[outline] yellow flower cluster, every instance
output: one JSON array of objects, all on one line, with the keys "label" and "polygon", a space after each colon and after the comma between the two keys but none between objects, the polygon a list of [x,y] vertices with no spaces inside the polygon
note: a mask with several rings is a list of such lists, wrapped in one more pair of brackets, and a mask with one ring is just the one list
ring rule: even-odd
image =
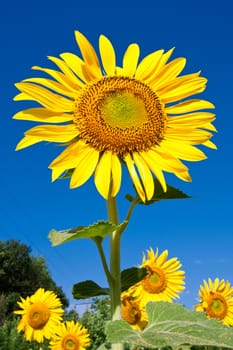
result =
[{"label": "yellow flower cluster", "polygon": [[26,340],[30,341],[34,340],[39,343],[43,342],[45,338],[50,340],[50,350],[84,350],[90,343],[89,335],[87,329],[77,322],[71,321],[62,322],[62,316],[65,311],[61,308],[62,304],[58,297],[51,291],[46,291],[42,288],[39,288],[33,295],[25,299],[21,297],[21,301],[17,303],[22,310],[15,311],[14,313],[22,316],[17,328],[18,332],[23,331],[25,335]]},{"label": "yellow flower cluster", "polygon": [[[145,305],[150,301],[163,301],[172,302],[179,297],[179,293],[184,290],[184,280],[185,276],[184,271],[180,270],[182,265],[177,258],[167,259],[169,251],[165,250],[159,256],[158,251],[154,252],[151,248],[147,253],[147,258],[144,254],[141,266],[147,269],[147,275],[139,282],[131,287],[125,292],[121,293],[121,300],[122,318],[130,324],[134,329],[143,330],[147,324],[147,315],[145,311]],[[228,281],[221,280],[217,277],[213,282],[209,277],[208,282],[204,280],[204,284],[200,286],[199,294],[200,298],[199,304],[194,306],[195,310],[204,312],[208,318],[214,318],[219,320],[229,326],[233,326],[233,288]]]},{"label": "yellow flower cluster", "polygon": [[179,297],[179,293],[184,290],[184,280],[185,276],[184,271],[180,270],[181,264],[177,258],[167,259],[168,255],[168,251],[166,250],[159,255],[157,249],[155,253],[152,248],[147,253],[147,258],[144,254],[141,266],[147,270],[147,274],[142,280],[131,287],[127,292],[123,292],[121,296],[122,302],[121,309],[122,307],[122,317],[133,327],[141,330],[147,325],[147,316],[145,310],[145,305],[150,301],[164,301],[171,302]]},{"label": "yellow flower cluster", "polygon": [[214,281],[209,278],[207,283],[206,279],[200,287],[199,294],[200,299],[199,304],[195,305],[195,310],[204,312],[208,318],[215,318],[221,320],[225,324],[229,326],[233,326],[233,287],[231,286],[229,281],[220,280],[220,279],[216,277]]}]

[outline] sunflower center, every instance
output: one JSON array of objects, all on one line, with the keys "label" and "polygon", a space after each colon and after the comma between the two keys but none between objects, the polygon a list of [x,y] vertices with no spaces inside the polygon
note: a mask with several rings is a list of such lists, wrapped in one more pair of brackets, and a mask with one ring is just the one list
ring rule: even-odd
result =
[{"label": "sunflower center", "polygon": [[75,102],[74,118],[74,122],[80,133],[80,137],[87,143],[99,151],[109,150],[120,155],[136,151],[141,151],[150,149],[154,145],[159,144],[163,138],[166,124],[166,116],[163,105],[154,91],[147,85],[137,79],[120,76],[115,76],[111,77],[105,77],[95,82],[86,85]]},{"label": "sunflower center", "polygon": [[67,334],[64,338],[62,342],[62,349],[67,350],[79,350],[80,346],[80,344],[76,336],[75,336],[71,334]]},{"label": "sunflower center", "polygon": [[209,299],[207,302],[208,305],[205,311],[206,311],[207,315],[212,318],[217,318],[221,320],[222,319],[227,315],[227,304],[224,297],[221,295],[217,293],[214,293],[212,292],[209,297]]},{"label": "sunflower center", "polygon": [[46,304],[38,302],[31,305],[28,310],[28,322],[31,327],[36,330],[41,329],[45,326],[48,321],[50,317],[50,311]]},{"label": "sunflower center", "polygon": [[166,280],[164,272],[160,269],[159,268],[155,268],[151,269],[152,268],[146,268],[148,269],[148,273],[146,277],[141,281],[143,289],[149,293],[155,294],[163,292],[166,288]]},{"label": "sunflower center", "polygon": [[127,298],[123,300],[121,305],[122,317],[125,321],[132,325],[135,325],[140,321],[141,317],[141,312],[139,306],[139,304],[131,300],[128,299],[130,298]]}]

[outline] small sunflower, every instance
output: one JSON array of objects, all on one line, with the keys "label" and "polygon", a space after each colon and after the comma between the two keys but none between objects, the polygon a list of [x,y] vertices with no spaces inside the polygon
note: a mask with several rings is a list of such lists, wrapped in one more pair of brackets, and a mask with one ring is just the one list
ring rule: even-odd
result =
[{"label": "small sunflower", "polygon": [[229,281],[220,280],[217,277],[213,282],[209,277],[208,282],[205,279],[200,287],[199,294],[200,300],[199,304],[195,305],[195,309],[198,311],[204,311],[208,318],[215,318],[221,320],[225,325],[233,326],[233,286],[230,285]]},{"label": "small sunflower", "polygon": [[165,301],[172,302],[172,300],[179,297],[179,293],[184,290],[184,277],[185,279],[184,271],[180,270],[181,264],[177,258],[172,258],[167,261],[168,254],[167,250],[163,251],[159,256],[157,249],[155,254],[152,248],[148,251],[148,256],[147,260],[144,254],[141,267],[147,268],[147,275],[139,282],[130,288],[130,291],[134,297],[138,300],[143,307],[146,303],[150,301]]},{"label": "small sunflower", "polygon": [[83,350],[90,345],[90,341],[89,336],[87,329],[80,324],[73,321],[66,321],[65,323],[61,323],[57,326],[55,334],[52,338],[50,342],[50,349],[55,350]]},{"label": "small sunflower", "polygon": [[58,70],[34,66],[33,69],[49,74],[50,78],[37,77],[26,79],[15,85],[20,92],[14,100],[28,100],[38,102],[40,107],[26,109],[14,115],[15,119],[27,120],[45,123],[27,130],[24,137],[16,146],[17,151],[42,141],[59,143],[66,148],[48,165],[52,172],[52,182],[67,173],[71,176],[70,187],[75,188],[81,186],[93,175],[97,190],[106,199],[110,196],[115,197],[120,190],[122,173],[122,164],[126,165],[133,183],[142,201],[150,200],[154,193],[154,175],[159,181],[166,192],[166,183],[163,172],[171,172],[183,181],[191,181],[187,166],[180,161],[198,161],[206,158],[205,154],[195,146],[202,145],[212,148],[217,148],[210,140],[215,129],[211,122],[215,119],[214,114],[202,109],[214,109],[214,104],[202,99],[186,99],[205,90],[207,79],[200,76],[200,72],[179,76],[186,64],[186,58],[180,57],[168,62],[173,50],[158,50],[149,54],[139,62],[139,46],[134,43],[129,45],[124,54],[122,64],[117,66],[115,51],[109,39],[102,34],[99,38],[100,58],[91,44],[83,34],[76,30],[75,37],[81,52],[82,58],[72,53],[62,53],[59,58],[50,56],[47,58],[56,65]]},{"label": "small sunflower", "polygon": [[39,288],[33,295],[25,299],[21,297],[21,301],[17,303],[22,310],[18,310],[14,311],[14,313],[22,316],[17,327],[18,332],[23,331],[25,335],[26,340],[30,341],[34,340],[41,344],[44,340],[44,338],[50,339],[56,328],[58,323],[61,321],[64,310],[60,307],[62,306],[61,302],[57,296],[51,291],[46,291],[42,288]]},{"label": "small sunflower", "polygon": [[121,295],[121,306],[122,318],[127,322],[134,328],[139,330],[143,330],[147,324],[148,320],[147,315],[145,311],[145,308],[141,306],[139,302],[127,291],[128,292],[123,292]]}]

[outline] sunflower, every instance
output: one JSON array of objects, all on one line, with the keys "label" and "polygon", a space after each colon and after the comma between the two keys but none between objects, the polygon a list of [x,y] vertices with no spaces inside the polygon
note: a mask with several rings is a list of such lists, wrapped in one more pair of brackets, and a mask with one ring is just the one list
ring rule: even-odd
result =
[{"label": "sunflower", "polygon": [[199,292],[200,302],[198,305],[195,305],[195,309],[198,311],[204,311],[208,318],[215,318],[221,320],[225,325],[233,326],[233,288],[228,281],[220,280],[217,277],[213,282],[209,277],[208,282],[205,279],[202,286],[201,284]]},{"label": "sunflower", "polygon": [[207,79],[200,76],[200,72],[179,76],[186,64],[186,58],[180,57],[168,62],[173,50],[158,50],[147,55],[139,62],[139,46],[134,43],[128,46],[123,56],[122,65],[117,65],[115,51],[109,39],[101,34],[99,38],[99,57],[91,44],[83,34],[76,30],[75,35],[82,57],[66,52],[57,57],[49,56],[48,59],[54,63],[57,69],[53,69],[34,66],[33,69],[46,73],[51,78],[34,77],[15,84],[20,92],[14,100],[28,100],[38,102],[40,107],[26,109],[15,114],[13,118],[46,123],[27,130],[15,149],[19,150],[42,141],[59,143],[66,148],[48,165],[52,172],[52,182],[65,174],[70,176],[70,188],[81,187],[93,174],[95,185],[99,193],[106,199],[110,196],[115,197],[120,190],[122,173],[122,163],[126,166],[139,196],[144,202],[152,198],[154,191],[154,175],[159,181],[164,191],[166,191],[165,171],[172,173],[182,180],[191,181],[187,166],[180,161],[198,161],[206,158],[205,154],[195,146],[202,145],[212,148],[217,148],[210,140],[215,129],[211,122],[215,119],[214,114],[202,109],[214,109],[214,104],[202,99],[185,99],[205,90]]},{"label": "sunflower", "polygon": [[131,295],[129,291],[126,291],[121,293],[121,308],[122,316],[123,320],[127,321],[132,327],[139,330],[143,330],[147,324],[148,320],[146,312],[144,307],[141,307],[140,303]]},{"label": "sunflower", "polygon": [[90,345],[90,341],[89,336],[87,329],[80,324],[73,321],[66,321],[65,323],[61,323],[57,326],[55,334],[52,338],[50,342],[50,348],[53,350],[83,350]]},{"label": "sunflower", "polygon": [[148,252],[148,258],[144,255],[141,267],[147,268],[147,273],[145,277],[139,282],[131,287],[130,290],[131,294],[139,301],[142,308],[148,301],[165,301],[172,302],[172,300],[179,297],[179,293],[184,290],[184,271],[179,270],[182,265],[177,258],[172,258],[167,261],[168,254],[167,250],[163,251],[159,256],[157,249],[155,254],[152,248]]},{"label": "sunflower", "polygon": [[14,311],[14,313],[22,316],[17,327],[18,332],[23,331],[25,335],[26,340],[30,341],[34,340],[41,344],[44,340],[44,338],[50,339],[59,322],[60,322],[64,311],[61,307],[61,302],[57,296],[51,291],[46,291],[42,288],[39,288],[33,295],[25,299],[21,297],[21,301],[17,303],[22,310],[18,310]]}]

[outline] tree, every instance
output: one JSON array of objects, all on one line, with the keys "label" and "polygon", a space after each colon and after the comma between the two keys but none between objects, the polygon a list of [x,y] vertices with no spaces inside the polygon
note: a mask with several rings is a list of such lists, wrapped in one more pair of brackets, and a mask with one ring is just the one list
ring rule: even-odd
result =
[{"label": "tree", "polygon": [[[103,298],[94,298],[91,306],[91,310],[86,312],[80,317],[79,322],[89,330],[91,341],[91,349],[97,349],[101,344],[106,343],[105,326],[107,321],[111,320],[110,304],[110,300],[107,296]],[[108,346],[108,344],[105,345]]]},{"label": "tree", "polygon": [[43,257],[36,258],[30,254],[31,250],[30,247],[15,240],[8,240],[5,242],[0,241],[0,320],[0,324],[3,324],[5,319],[12,319],[13,311],[16,307],[16,303],[20,296],[25,297],[33,294],[40,287],[45,289],[54,291],[61,300],[64,307],[68,307],[69,303],[61,287],[57,286],[51,277]]}]

